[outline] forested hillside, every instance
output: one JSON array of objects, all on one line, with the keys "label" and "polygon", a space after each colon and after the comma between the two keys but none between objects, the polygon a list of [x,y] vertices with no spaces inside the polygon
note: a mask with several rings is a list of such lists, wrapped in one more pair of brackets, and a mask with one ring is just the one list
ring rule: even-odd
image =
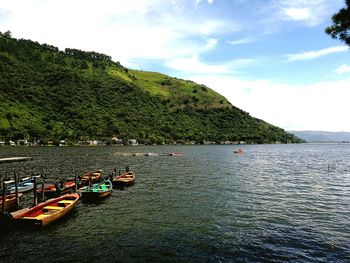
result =
[{"label": "forested hillside", "polygon": [[96,139],[108,141],[113,136],[127,140],[133,138],[141,143],[154,144],[194,141],[198,143],[205,141],[242,141],[258,143],[281,142],[299,142],[299,139],[279,128],[266,123],[231,105],[226,99],[209,88],[192,82],[174,78],[158,73],[131,70],[124,67],[118,62],[113,62],[109,56],[93,52],[86,52],[76,49],[68,49],[61,51],[56,47],[27,40],[12,38],[9,33],[0,33],[0,140],[13,140],[22,139],[47,141],[52,140],[57,141],[63,139],[73,142],[80,140]]}]

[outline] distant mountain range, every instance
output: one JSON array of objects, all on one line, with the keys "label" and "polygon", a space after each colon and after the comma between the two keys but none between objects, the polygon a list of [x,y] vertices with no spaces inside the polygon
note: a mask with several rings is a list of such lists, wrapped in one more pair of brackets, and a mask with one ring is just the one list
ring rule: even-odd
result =
[{"label": "distant mountain range", "polygon": [[337,132],[317,131],[290,131],[288,132],[292,133],[298,137],[303,139],[307,141],[308,142],[350,142],[350,132]]}]

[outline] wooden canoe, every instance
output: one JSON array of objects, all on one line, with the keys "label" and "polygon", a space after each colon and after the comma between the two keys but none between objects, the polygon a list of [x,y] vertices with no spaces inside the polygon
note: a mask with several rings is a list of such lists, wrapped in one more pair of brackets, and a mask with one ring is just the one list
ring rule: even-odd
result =
[{"label": "wooden canoe", "polygon": [[85,187],[81,192],[83,201],[87,201],[92,202],[99,201],[111,195],[113,189],[112,184],[110,180],[106,180],[103,182],[94,184],[89,187]]},{"label": "wooden canoe", "polygon": [[113,185],[114,188],[118,188],[126,186],[132,186],[135,182],[135,174],[131,171],[129,171],[117,176],[114,176],[112,181]]},{"label": "wooden canoe", "polygon": [[[16,194],[9,194],[5,195],[6,200],[5,205],[5,210],[6,210],[10,209],[14,207],[16,203]],[[3,201],[3,197],[4,196],[0,195],[0,209],[2,209]],[[19,198],[24,194],[20,193],[18,194],[18,198]]]},{"label": "wooden canoe", "polygon": [[14,223],[19,226],[27,226],[25,227],[32,226],[32,227],[39,226],[45,226],[60,219],[73,209],[76,205],[79,198],[79,193],[71,193],[73,194],[68,194],[61,196],[57,198],[51,199],[43,203],[41,203],[21,213],[16,214],[13,218]]}]

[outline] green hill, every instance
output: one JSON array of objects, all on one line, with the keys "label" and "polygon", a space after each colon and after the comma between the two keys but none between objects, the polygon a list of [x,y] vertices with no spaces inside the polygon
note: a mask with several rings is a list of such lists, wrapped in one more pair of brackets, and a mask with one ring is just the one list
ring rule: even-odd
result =
[{"label": "green hill", "polygon": [[124,67],[118,62],[113,62],[109,56],[93,52],[86,52],[76,49],[68,49],[61,51],[56,47],[27,40],[11,38],[9,34],[0,34],[0,140],[15,140],[19,139],[40,140],[55,140],[66,139],[73,142],[78,140],[99,139],[109,140],[114,135],[125,141],[133,137],[142,143],[165,143],[194,141],[198,143],[205,141],[242,141],[258,143],[281,142],[300,142],[299,139],[279,128],[252,117],[247,113],[233,106],[222,96],[205,86],[189,81],[173,78],[159,73],[131,70]]}]

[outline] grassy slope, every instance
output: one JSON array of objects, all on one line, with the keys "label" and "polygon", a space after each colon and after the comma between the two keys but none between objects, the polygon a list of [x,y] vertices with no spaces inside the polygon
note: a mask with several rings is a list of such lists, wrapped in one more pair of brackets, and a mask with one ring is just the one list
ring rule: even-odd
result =
[{"label": "grassy slope", "polygon": [[2,73],[0,77],[0,139],[36,138],[45,139],[68,139],[72,140],[109,137],[115,135],[125,138],[136,138],[145,143],[157,143],[177,141],[230,140],[244,140],[256,142],[293,141],[297,139],[278,128],[252,117],[232,105],[222,96],[207,87],[192,82],[169,77],[160,73],[131,70],[104,58],[96,59],[96,55],[80,51],[75,54],[68,54],[50,46],[46,46],[30,41],[0,37],[0,69]]}]

